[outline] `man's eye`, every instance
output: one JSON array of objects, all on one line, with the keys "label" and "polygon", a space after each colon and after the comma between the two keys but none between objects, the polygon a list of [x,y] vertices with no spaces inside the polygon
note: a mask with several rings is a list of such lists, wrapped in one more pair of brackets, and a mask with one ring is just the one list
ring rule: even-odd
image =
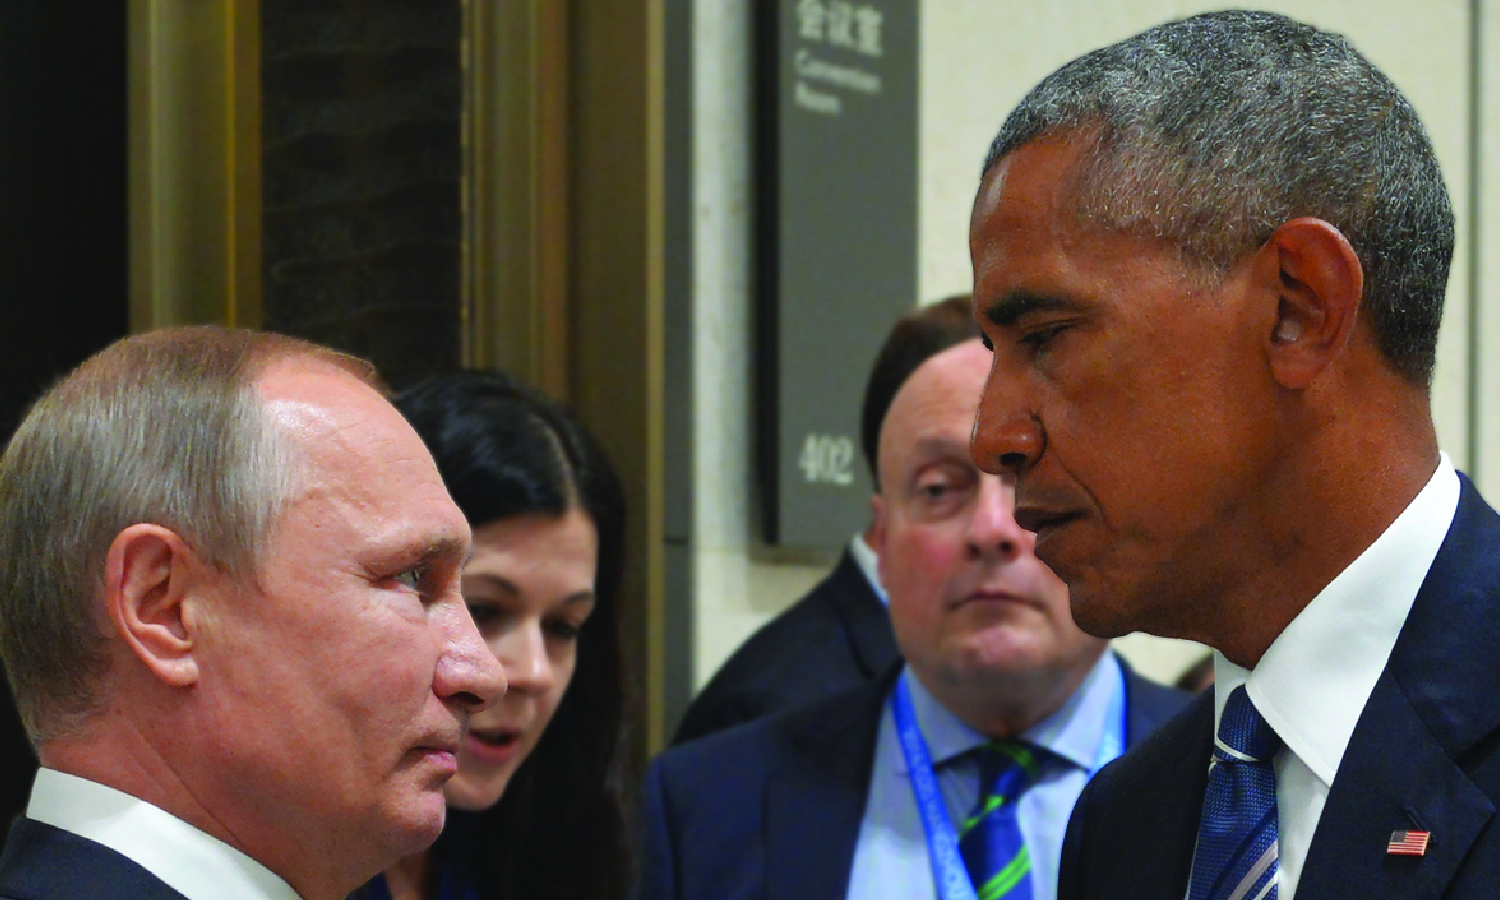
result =
[{"label": "man's eye", "polygon": [[940,483],[923,485],[918,490],[924,498],[930,500],[940,500],[949,492],[950,488],[948,485]]},{"label": "man's eye", "polygon": [[1019,343],[1035,351],[1045,349],[1057,335],[1066,329],[1066,324],[1057,324],[1038,328],[1023,335],[1019,338]]},{"label": "man's eye", "polygon": [[395,582],[415,592],[420,592],[424,586],[426,570],[422,567],[413,567],[397,574],[392,578]]}]

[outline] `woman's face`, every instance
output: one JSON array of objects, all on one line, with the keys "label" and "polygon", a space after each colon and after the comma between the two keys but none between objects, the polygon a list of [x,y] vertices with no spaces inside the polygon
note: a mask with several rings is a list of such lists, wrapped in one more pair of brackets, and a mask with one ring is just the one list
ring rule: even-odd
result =
[{"label": "woman's face", "polygon": [[444,789],[449,806],[473,812],[496,804],[514,772],[532,751],[554,713],[574,671],[579,630],[593,609],[599,538],[593,523],[582,510],[575,508],[560,516],[526,514],[489,523],[475,529],[473,555],[463,572],[462,590],[469,608],[488,646],[503,666],[510,688],[501,700],[473,718],[459,754],[458,771]]}]

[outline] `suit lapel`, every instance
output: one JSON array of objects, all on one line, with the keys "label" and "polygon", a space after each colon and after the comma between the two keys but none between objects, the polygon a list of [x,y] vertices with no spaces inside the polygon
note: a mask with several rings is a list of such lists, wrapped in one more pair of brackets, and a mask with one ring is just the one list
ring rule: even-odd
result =
[{"label": "suit lapel", "polygon": [[181,895],[134,862],[106,847],[66,831],[22,817],[12,826],[0,866],[0,896],[40,900],[52,898],[132,898],[136,900],[186,900]]},{"label": "suit lapel", "polygon": [[805,722],[792,741],[805,762],[781,767],[767,782],[765,800],[766,900],[841,900],[846,896],[853,857],[864,812],[878,726],[894,672],[861,689],[859,695],[834,714]]},{"label": "suit lapel", "polygon": [[[1339,770],[1309,850],[1297,895],[1314,897],[1337,896],[1431,900],[1441,896],[1480,832],[1494,814],[1494,805],[1453,762],[1388,674],[1381,677],[1364,711]],[[1390,856],[1385,848],[1393,830],[1430,830],[1434,839],[1422,857]]]},{"label": "suit lapel", "polygon": [[1126,749],[1132,748],[1181,711],[1195,698],[1188,692],[1152,683],[1139,675],[1122,659],[1117,658],[1124,676],[1126,705],[1126,726],[1125,743]]},{"label": "suit lapel", "polygon": [[[1495,805],[1456,761],[1500,728],[1500,699],[1492,687],[1500,682],[1500,519],[1480,498],[1470,482],[1463,478],[1455,520],[1420,590],[1387,665],[1358,721],[1311,843],[1298,896],[1396,897],[1429,900],[1443,895],[1481,831],[1494,815]],[[1433,839],[1422,857],[1387,856],[1385,846],[1393,830],[1430,830]]]},{"label": "suit lapel", "polygon": [[[1128,756],[1139,763],[1129,779],[1145,790],[1129,808],[1113,807],[1116,819],[1109,828],[1095,831],[1092,839],[1112,841],[1111,846],[1098,851],[1113,858],[1115,869],[1104,870],[1149,872],[1164,889],[1161,893],[1141,892],[1139,896],[1185,896],[1193,855],[1196,844],[1212,746],[1213,726],[1212,694],[1204,694],[1189,704],[1184,713],[1172,719],[1142,742],[1152,748]],[[1096,884],[1104,897],[1116,896],[1117,885]]]}]

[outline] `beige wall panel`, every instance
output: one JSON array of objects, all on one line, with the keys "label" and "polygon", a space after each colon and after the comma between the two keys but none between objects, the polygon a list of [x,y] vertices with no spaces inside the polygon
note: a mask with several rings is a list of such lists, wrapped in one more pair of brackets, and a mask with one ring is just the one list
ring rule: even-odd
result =
[{"label": "beige wall panel", "polygon": [[1480,488],[1492,503],[1500,500],[1500,225],[1500,160],[1500,61],[1495,55],[1500,49],[1500,0],[1483,0],[1481,18],[1483,32],[1481,84],[1481,146],[1484,152],[1482,169],[1477,175],[1481,186],[1478,215],[1483,226],[1478,250],[1479,320],[1476,324],[1479,342],[1479,364],[1475,379],[1477,395],[1479,456],[1477,466]]},{"label": "beige wall panel", "polygon": [[751,454],[751,256],[750,3],[746,0],[698,3],[694,16],[694,222],[695,370],[694,429],[696,481],[694,495],[695,599],[694,680],[699,687],[755,628],[801,595],[828,570],[831,560],[772,561],[754,550]]}]

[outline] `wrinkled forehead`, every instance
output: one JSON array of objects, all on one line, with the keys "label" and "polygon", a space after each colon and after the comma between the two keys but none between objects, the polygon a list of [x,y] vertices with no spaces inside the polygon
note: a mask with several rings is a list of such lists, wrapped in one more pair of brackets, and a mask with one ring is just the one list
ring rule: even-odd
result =
[{"label": "wrinkled forehead", "polygon": [[302,462],[307,480],[346,482],[350,487],[368,491],[421,487],[446,493],[428,450],[403,416],[370,385],[334,366],[312,359],[295,358],[271,363],[254,384],[269,428],[274,429]]},{"label": "wrinkled forehead", "polygon": [[426,548],[437,555],[461,557],[467,554],[471,536],[464,516],[452,500],[424,443],[400,413],[374,389],[346,372],[314,362],[310,365],[274,365],[257,385],[268,421],[301,460],[301,472],[291,491],[281,524],[314,521],[326,522],[363,552],[401,555],[411,548]]},{"label": "wrinkled forehead", "polygon": [[365,431],[369,437],[390,436],[402,430],[394,426],[404,421],[389,403],[367,384],[341,369],[312,357],[291,357],[270,362],[255,378],[254,389],[268,420],[288,435],[318,443],[331,440],[357,446],[360,433]]}]

